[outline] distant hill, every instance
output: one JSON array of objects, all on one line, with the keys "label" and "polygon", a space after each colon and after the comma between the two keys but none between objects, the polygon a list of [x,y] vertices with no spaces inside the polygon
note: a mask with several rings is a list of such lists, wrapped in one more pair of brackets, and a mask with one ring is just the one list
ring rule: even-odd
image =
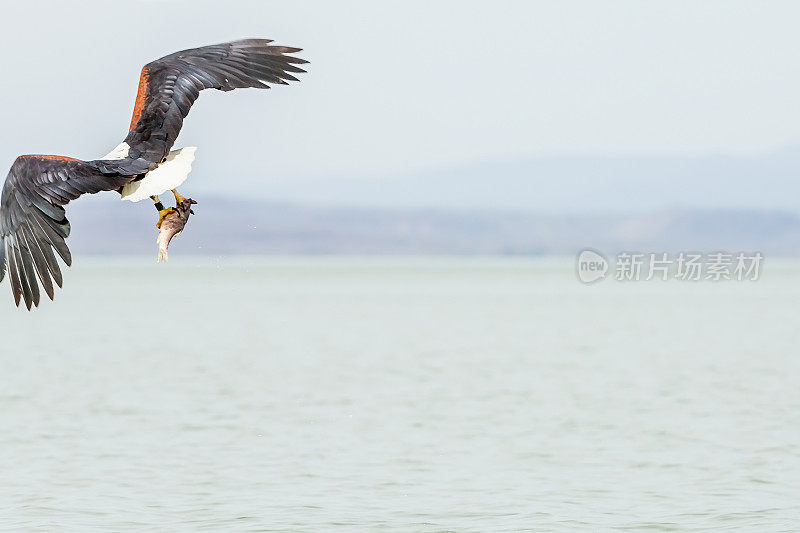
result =
[{"label": "distant hill", "polygon": [[[551,157],[486,162],[427,171],[409,171],[393,177],[285,180],[277,176],[238,176],[237,190],[268,195],[271,199],[236,199],[207,190],[226,181],[208,179],[200,165],[186,188],[200,203],[185,233],[174,242],[174,253],[196,254],[570,254],[587,246],[612,253],[624,250],[649,251],[760,251],[771,254],[800,255],[800,146],[755,156]],[[76,253],[115,254],[155,254],[155,211],[151,205],[120,202],[112,194],[85,198],[68,207],[73,233],[69,242]]]},{"label": "distant hill", "polygon": [[[199,202],[185,232],[173,242],[174,254],[505,254],[510,255],[571,254],[587,246],[611,253],[625,250],[648,251],[760,251],[773,254],[800,255],[800,216],[789,212],[754,210],[716,210],[678,209],[639,213],[551,215],[522,211],[496,210],[395,209],[304,206],[209,196],[195,196]],[[75,253],[108,254],[155,254],[156,212],[149,202],[134,204],[120,201],[112,195],[85,197],[68,208],[68,215],[74,228],[69,243]]]},{"label": "distant hill", "polygon": [[272,178],[252,188],[281,201],[337,205],[365,205],[395,207],[422,206],[453,209],[512,209],[552,213],[615,212],[641,212],[680,208],[705,209],[748,209],[800,211],[800,148],[796,146],[773,152],[751,156],[726,154],[697,156],[571,156],[489,161],[421,171],[408,170],[393,176],[377,176],[362,179],[330,176],[317,180],[292,180]]}]

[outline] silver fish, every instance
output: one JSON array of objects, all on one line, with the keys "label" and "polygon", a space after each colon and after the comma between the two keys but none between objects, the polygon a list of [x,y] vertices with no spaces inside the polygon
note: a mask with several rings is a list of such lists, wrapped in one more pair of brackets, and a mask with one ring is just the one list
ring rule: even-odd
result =
[{"label": "silver fish", "polygon": [[182,232],[188,221],[190,215],[195,214],[190,207],[198,202],[188,198],[182,200],[175,208],[169,208],[159,221],[159,233],[157,238],[158,250],[157,262],[168,261],[168,248],[171,240]]}]

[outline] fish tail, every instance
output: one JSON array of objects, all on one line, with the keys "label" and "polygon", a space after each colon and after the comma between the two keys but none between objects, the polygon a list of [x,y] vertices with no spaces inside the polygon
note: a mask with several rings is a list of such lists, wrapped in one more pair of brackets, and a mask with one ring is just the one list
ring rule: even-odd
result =
[{"label": "fish tail", "polygon": [[158,248],[157,263],[160,263],[163,259],[164,263],[168,261],[168,252],[169,240],[166,234],[160,231],[157,240]]}]

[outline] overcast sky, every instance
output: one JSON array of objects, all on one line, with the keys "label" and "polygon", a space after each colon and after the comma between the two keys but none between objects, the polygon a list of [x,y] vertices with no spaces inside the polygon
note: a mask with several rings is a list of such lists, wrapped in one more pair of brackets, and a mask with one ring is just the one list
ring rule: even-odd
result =
[{"label": "overcast sky", "polygon": [[291,179],[301,182],[327,176],[380,178],[412,171],[491,160],[563,154],[653,154],[758,153],[800,143],[800,68],[798,64],[800,4],[791,2],[638,2],[335,1],[169,2],[129,1],[116,3],[98,2],[5,5],[0,25],[3,106],[0,110],[0,155],[7,165],[20,153],[57,153],[88,159],[102,156],[126,135],[141,66],[150,60],[181,49],[244,37],[265,37],[306,50],[301,55],[312,62],[301,83],[266,91],[204,92],[192,110],[176,146],[199,145],[195,179],[203,189]]}]

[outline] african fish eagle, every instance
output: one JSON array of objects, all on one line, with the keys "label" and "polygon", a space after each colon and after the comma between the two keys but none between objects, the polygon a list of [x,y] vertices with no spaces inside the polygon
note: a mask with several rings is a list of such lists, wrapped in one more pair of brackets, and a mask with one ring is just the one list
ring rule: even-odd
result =
[{"label": "african fish eagle", "polygon": [[308,61],[289,55],[302,49],[271,45],[271,39],[246,39],[181,51],[147,64],[142,70],[130,128],[124,142],[103,158],[90,161],[51,155],[23,155],[15,160],[6,179],[0,201],[0,282],[8,272],[15,303],[19,307],[21,298],[29,310],[40,303],[40,293],[37,277],[50,299],[54,297],[53,279],[60,288],[64,282],[53,248],[67,266],[71,265],[71,254],[65,242],[71,230],[63,206],[82,195],[116,190],[124,200],[137,201],[152,198],[159,213],[159,224],[174,208],[164,209],[157,195],[172,190],[178,206],[187,201],[175,189],[188,178],[195,151],[193,147],[171,151],[186,116],[201,90],[214,89],[225,91],[241,88],[269,89],[271,85],[298,81],[291,73],[306,72],[298,66]]}]

